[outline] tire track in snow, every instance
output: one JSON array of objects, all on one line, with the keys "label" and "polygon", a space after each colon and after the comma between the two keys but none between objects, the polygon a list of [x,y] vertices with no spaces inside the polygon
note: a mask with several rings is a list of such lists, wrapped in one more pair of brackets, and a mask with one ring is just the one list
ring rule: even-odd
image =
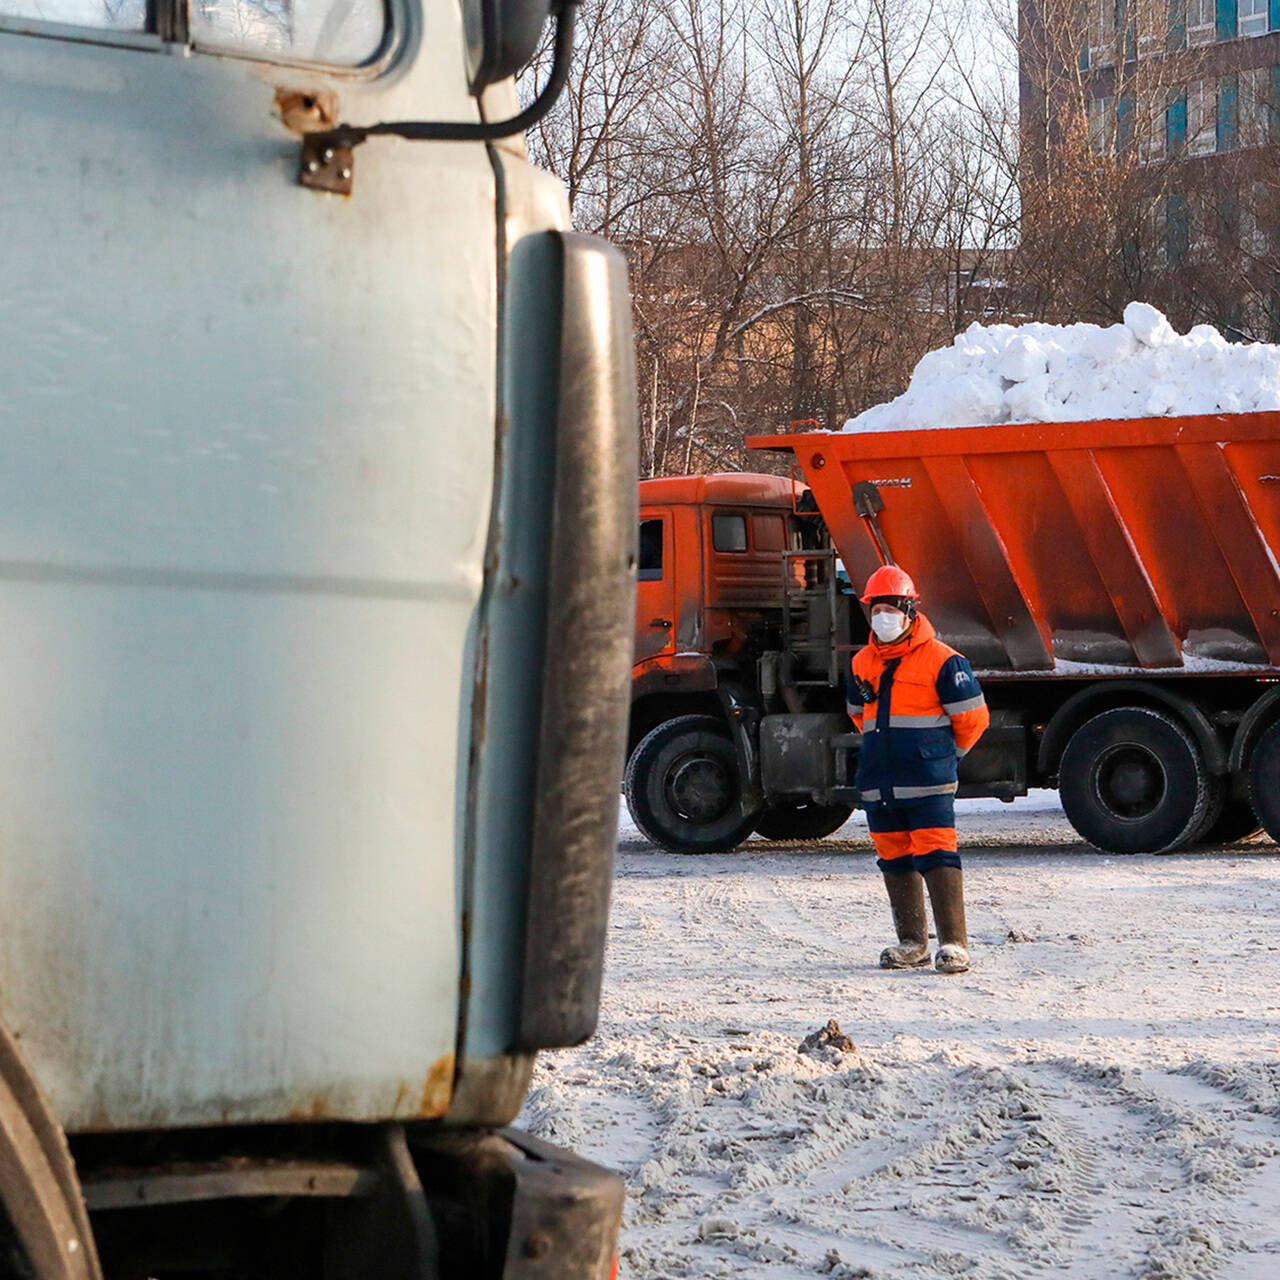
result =
[{"label": "tire track in snow", "polygon": [[1078,1059],[1043,1062],[1030,1069],[1042,1082],[1041,1096],[1053,1114],[1060,1137],[1053,1155],[1059,1160],[1068,1153],[1063,1203],[1072,1206],[1057,1223],[1061,1238],[1052,1257],[1032,1260],[1040,1272],[1059,1275],[1092,1274],[1112,1255],[1139,1242],[1136,1275],[1213,1280],[1234,1254],[1246,1246],[1247,1233],[1233,1212],[1233,1198],[1241,1182],[1256,1180],[1280,1148],[1280,1127],[1272,1117],[1266,1120],[1267,1133],[1258,1133],[1254,1117],[1227,1102],[1222,1095],[1191,1096],[1183,1074],[1159,1070],[1125,1071],[1115,1065]]},{"label": "tire track in snow", "polygon": [[[858,857],[769,852],[754,841],[746,856],[687,859],[641,856],[620,858],[600,1039],[538,1065],[537,1085],[555,1084],[542,1115],[586,1155],[620,1166],[629,1179],[623,1269],[626,1276],[789,1280],[813,1274],[886,1280],[1010,1280],[1049,1275],[1085,1280],[1273,1280],[1280,1218],[1280,1098],[1274,990],[1280,985],[1280,913],[1241,912],[1241,903],[1280,902],[1280,858],[1106,859],[1097,855],[976,855],[969,888],[978,960],[972,975],[949,981],[932,974],[883,975],[873,965],[887,927],[878,876]],[[799,1037],[834,1015],[861,1046],[852,1057],[825,1062],[797,1055]],[[1012,928],[1033,936],[1033,946],[1002,945]]]}]

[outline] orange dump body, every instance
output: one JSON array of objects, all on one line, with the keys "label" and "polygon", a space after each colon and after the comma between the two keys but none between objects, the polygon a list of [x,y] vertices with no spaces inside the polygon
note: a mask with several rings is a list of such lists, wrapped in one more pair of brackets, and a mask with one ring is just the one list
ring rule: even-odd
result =
[{"label": "orange dump body", "polygon": [[815,433],[753,437],[748,447],[795,454],[853,582],[859,586],[880,562],[870,530],[854,509],[851,485],[866,480],[878,485],[885,508],[878,518],[893,559],[913,575],[937,631],[985,672],[1083,674],[1080,666],[1210,674],[1280,668],[1280,412],[874,433]]}]

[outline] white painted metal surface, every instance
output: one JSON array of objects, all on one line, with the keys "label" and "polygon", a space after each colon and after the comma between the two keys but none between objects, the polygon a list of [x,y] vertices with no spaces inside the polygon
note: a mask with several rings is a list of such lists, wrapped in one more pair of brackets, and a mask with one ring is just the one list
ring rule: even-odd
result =
[{"label": "white painted metal surface", "polygon": [[403,57],[381,78],[276,68],[258,62],[0,34],[0,561],[0,1005],[68,1130],[307,1117],[365,1118],[437,1113],[447,1104],[458,1011],[457,787],[465,769],[473,677],[470,643],[482,579],[493,465],[495,357],[495,182],[484,146],[378,140],[361,148],[350,201],[296,186],[297,143],[272,110],[276,87],[336,91],[342,120],[476,118],[465,88],[460,15],[447,2],[406,16]]}]

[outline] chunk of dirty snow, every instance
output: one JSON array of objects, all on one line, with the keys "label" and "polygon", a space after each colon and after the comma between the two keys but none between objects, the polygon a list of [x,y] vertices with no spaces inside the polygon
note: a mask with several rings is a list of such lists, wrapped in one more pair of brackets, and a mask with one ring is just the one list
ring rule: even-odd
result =
[{"label": "chunk of dirty snow", "polygon": [[841,1032],[838,1022],[834,1019],[829,1019],[825,1025],[804,1038],[798,1047],[798,1052],[802,1054],[825,1057],[829,1054],[850,1053],[856,1050],[855,1042],[847,1035]]},{"label": "chunk of dirty snow", "polygon": [[698,1238],[705,1240],[712,1240],[719,1239],[724,1240],[736,1238],[739,1234],[738,1224],[728,1218],[712,1216],[702,1220],[698,1227]]},{"label": "chunk of dirty snow", "polygon": [[918,363],[906,391],[891,402],[873,407],[844,423],[844,430],[862,432],[1040,422],[1061,422],[1240,412],[1280,409],[1280,346],[1269,344],[1230,344],[1211,326],[1199,325],[1180,336],[1156,307],[1135,300],[1125,308],[1123,323],[1109,326],[1082,324],[971,325],[948,346],[926,354]]}]

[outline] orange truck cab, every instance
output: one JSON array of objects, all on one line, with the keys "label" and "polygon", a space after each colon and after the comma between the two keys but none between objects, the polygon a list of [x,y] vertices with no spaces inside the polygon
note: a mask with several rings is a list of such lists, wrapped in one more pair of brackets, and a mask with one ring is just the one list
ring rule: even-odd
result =
[{"label": "orange truck cab", "polygon": [[[638,577],[628,784],[633,817],[651,839],[674,850],[703,851],[733,847],[754,829],[778,838],[815,838],[829,833],[849,818],[856,795],[844,784],[847,771],[836,754],[854,746],[845,712],[840,658],[847,665],[856,627],[860,644],[867,628],[842,587],[829,537],[803,486],[787,478],[752,473],[659,478],[641,482]],[[777,715],[821,731],[822,741],[778,736]],[[835,749],[823,745],[833,735],[841,740]]]}]

